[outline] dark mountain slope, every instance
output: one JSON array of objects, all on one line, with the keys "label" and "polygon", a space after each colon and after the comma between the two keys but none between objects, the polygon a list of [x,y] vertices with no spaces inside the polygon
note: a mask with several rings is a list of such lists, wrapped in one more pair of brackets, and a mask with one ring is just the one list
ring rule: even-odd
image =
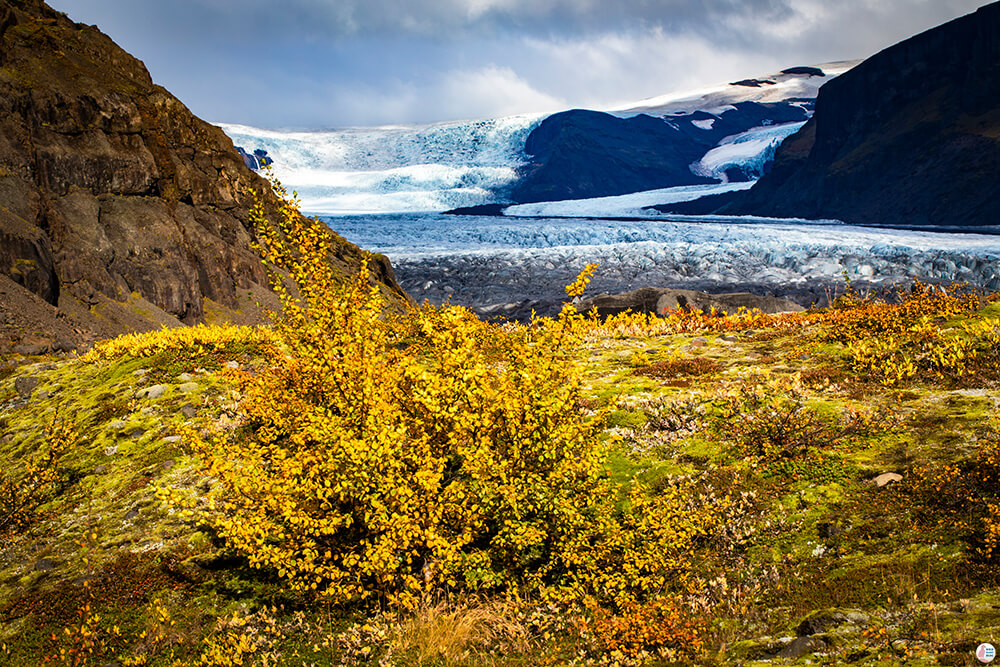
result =
[{"label": "dark mountain slope", "polygon": [[[77,24],[38,0],[0,0],[0,273],[54,305],[87,337],[169,320],[194,323],[209,315],[252,320],[260,314],[255,302],[265,294],[265,273],[252,246],[253,232],[247,216],[253,192],[259,192],[273,211],[276,201],[261,178],[249,170],[223,131],[198,119],[169,92],[153,83],[145,67],[94,27]],[[336,257],[330,258],[345,271],[358,265],[362,251],[338,238]],[[401,295],[384,257],[376,263],[375,276]],[[135,310],[157,310],[145,319]],[[10,339],[31,332],[6,331]]]},{"label": "dark mountain slope", "polygon": [[975,12],[921,34],[883,51],[820,88],[815,114],[808,124],[779,148],[773,169],[745,195],[719,212],[787,217],[834,218],[848,222],[896,225],[955,225],[969,227],[1000,224],[1000,3],[992,3]]},{"label": "dark mountain slope", "polygon": [[[509,197],[514,201],[522,203],[607,196],[674,186],[716,183],[715,179],[693,174],[690,166],[725,137],[767,124],[805,121],[808,114],[804,104],[739,102],[717,117],[701,111],[662,118],[641,114],[627,118],[590,110],[574,110],[555,114],[545,119],[527,138],[524,150],[531,159]],[[711,119],[711,127],[698,126],[694,123]],[[746,180],[745,175],[733,173],[732,180]]]}]

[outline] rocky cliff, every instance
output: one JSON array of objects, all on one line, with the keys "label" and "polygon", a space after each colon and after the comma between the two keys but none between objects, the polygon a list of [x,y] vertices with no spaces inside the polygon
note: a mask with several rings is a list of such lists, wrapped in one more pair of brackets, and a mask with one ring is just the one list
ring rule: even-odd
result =
[{"label": "rocky cliff", "polygon": [[914,37],[881,52],[819,89],[814,118],[779,148],[772,171],[742,197],[722,208],[721,212],[772,216],[839,219],[847,222],[898,225],[954,225],[968,227],[1000,224],[1000,43],[1000,3],[993,3],[967,15]]},{"label": "rocky cliff", "polygon": [[[152,81],[146,67],[94,27],[77,24],[38,0],[0,0],[0,273],[53,306],[54,317],[73,322],[72,328],[82,339],[175,322],[191,323],[218,318],[252,321],[260,315],[259,302],[269,301],[264,270],[252,246],[254,234],[247,215],[255,191],[272,211],[277,203],[264,181],[249,169],[222,130],[195,117],[178,99]],[[44,326],[18,312],[18,298],[7,288],[6,314],[0,313],[9,340],[45,334]],[[358,265],[362,251],[338,238],[333,262],[346,272]],[[379,257],[373,267],[374,276],[403,299],[386,259]]]}]

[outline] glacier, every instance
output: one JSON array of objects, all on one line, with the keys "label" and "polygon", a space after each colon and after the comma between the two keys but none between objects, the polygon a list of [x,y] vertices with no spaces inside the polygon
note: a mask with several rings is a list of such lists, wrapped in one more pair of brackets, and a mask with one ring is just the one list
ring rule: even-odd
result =
[{"label": "glacier", "polygon": [[528,114],[495,119],[441,123],[419,126],[391,126],[323,131],[298,131],[270,130],[226,123],[218,124],[234,142],[249,149],[263,149],[274,162],[272,168],[277,178],[288,188],[296,191],[304,211],[316,215],[349,215],[359,213],[388,213],[442,210],[491,202],[516,179],[517,169],[526,159],[523,149],[527,136],[545,118],[543,114]]},{"label": "glacier", "polygon": [[236,125],[222,125],[234,142],[253,150],[266,150],[278,178],[299,194],[304,211],[320,215],[334,230],[364,248],[385,253],[392,261],[401,285],[418,300],[447,301],[485,309],[503,303],[561,301],[564,287],[589,263],[599,264],[591,292],[620,292],[644,286],[677,287],[715,291],[743,290],[786,296],[806,305],[822,301],[849,281],[861,289],[879,289],[919,279],[931,282],[965,282],[988,289],[1000,289],[1000,234],[1000,226],[987,234],[877,229],[843,225],[839,222],[663,214],[645,207],[746,189],[766,170],[778,145],[802,126],[801,122],[768,123],[730,134],[727,110],[742,102],[782,102],[809,111],[819,86],[854,63],[823,65],[824,76],[783,73],[766,78],[775,85],[748,86],[737,84],[655,98],[612,113],[619,116],[654,114],[712,138],[704,155],[690,166],[691,173],[716,180],[715,184],[682,186],[609,197],[511,205],[498,217],[440,215],[436,211],[497,201],[512,187],[529,158],[524,151],[526,137],[545,120],[543,115],[524,115],[490,120],[308,132],[265,130]]},{"label": "glacier", "polygon": [[965,282],[988,289],[1000,289],[1000,236],[863,228],[831,222],[763,219],[716,219],[676,216],[663,220],[623,220],[417,215],[327,217],[327,223],[347,239],[388,256],[403,287],[418,300],[449,301],[478,308],[530,300],[560,300],[564,288],[588,262],[599,264],[590,292],[620,292],[644,286],[677,287],[715,291],[745,290],[787,296],[807,305],[822,301],[828,292],[843,287],[846,278],[859,288],[898,285],[917,278],[931,282]]},{"label": "glacier", "polygon": [[706,196],[747,189],[752,186],[754,182],[740,182],[708,185],[683,186],[644,191],[630,194],[605,197],[512,205],[503,209],[503,215],[511,217],[640,218],[664,218],[663,214],[645,207],[689,201]]},{"label": "glacier", "polygon": [[[776,151],[782,141],[796,132],[806,124],[801,122],[759,127],[725,138],[714,148],[710,150],[697,162],[691,166],[692,172],[699,175],[717,179],[724,183],[729,182],[729,171],[738,169],[746,179],[756,180],[763,176],[769,166],[773,162]],[[674,203],[665,201],[659,203]]]}]

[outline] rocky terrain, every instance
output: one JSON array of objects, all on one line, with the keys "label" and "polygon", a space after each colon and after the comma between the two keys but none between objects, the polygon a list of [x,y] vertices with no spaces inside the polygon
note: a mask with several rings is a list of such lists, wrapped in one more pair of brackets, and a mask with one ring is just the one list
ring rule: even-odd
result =
[{"label": "rocky terrain", "polygon": [[[7,280],[0,301],[3,344],[52,345],[57,334],[71,345],[130,330],[222,319],[247,322],[260,320],[261,307],[272,304],[264,269],[253,247],[254,232],[248,216],[255,192],[273,213],[277,202],[263,180],[251,171],[221,130],[195,117],[178,99],[152,81],[145,67],[94,27],[77,24],[38,0],[0,0],[0,272]],[[359,265],[361,250],[339,239],[333,261],[346,272]],[[372,264],[374,277],[403,299],[387,261],[380,257]],[[33,306],[39,299],[52,308]]]},{"label": "rocky terrain", "polygon": [[839,219],[849,223],[891,225],[947,225],[965,227],[996,226],[1000,220],[1000,187],[995,176],[1000,168],[1000,12],[1000,3],[991,3],[970,14],[888,48],[820,88],[814,117],[796,134],[781,144],[772,170],[744,195],[727,195],[732,201],[721,208],[721,212],[770,216]]}]

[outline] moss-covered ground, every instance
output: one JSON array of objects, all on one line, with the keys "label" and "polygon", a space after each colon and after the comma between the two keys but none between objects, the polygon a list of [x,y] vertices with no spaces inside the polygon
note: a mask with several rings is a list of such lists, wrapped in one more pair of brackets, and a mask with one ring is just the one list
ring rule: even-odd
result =
[{"label": "moss-covered ground", "polygon": [[[688,603],[708,620],[700,664],[972,664],[978,643],[1000,639],[1000,581],[989,535],[1000,490],[971,480],[989,467],[1000,397],[994,360],[957,375],[921,373],[899,382],[879,382],[850,363],[847,342],[825,336],[822,322],[803,326],[635,335],[595,329],[577,355],[586,372],[585,411],[607,411],[607,432],[616,444],[606,464],[611,477],[624,485],[637,478],[656,488],[680,477],[693,479],[702,491],[738,499],[727,521],[725,545],[704,545],[696,590]],[[44,446],[47,427],[59,420],[75,423],[79,438],[59,462],[59,482],[49,486],[28,527],[7,534],[0,550],[0,662],[7,664],[340,664],[471,665],[612,663],[620,658],[593,650],[584,626],[570,615],[532,600],[430,600],[414,615],[314,605],[285,589],[276,575],[251,569],[206,526],[186,518],[158,498],[158,489],[209,490],[214,482],[185,448],[185,433],[232,424],[240,402],[233,374],[266,362],[252,349],[234,349],[88,362],[77,358],[38,358],[0,371],[0,468],[13,481]],[[940,332],[998,316],[1000,307],[994,305],[937,321]]]}]

